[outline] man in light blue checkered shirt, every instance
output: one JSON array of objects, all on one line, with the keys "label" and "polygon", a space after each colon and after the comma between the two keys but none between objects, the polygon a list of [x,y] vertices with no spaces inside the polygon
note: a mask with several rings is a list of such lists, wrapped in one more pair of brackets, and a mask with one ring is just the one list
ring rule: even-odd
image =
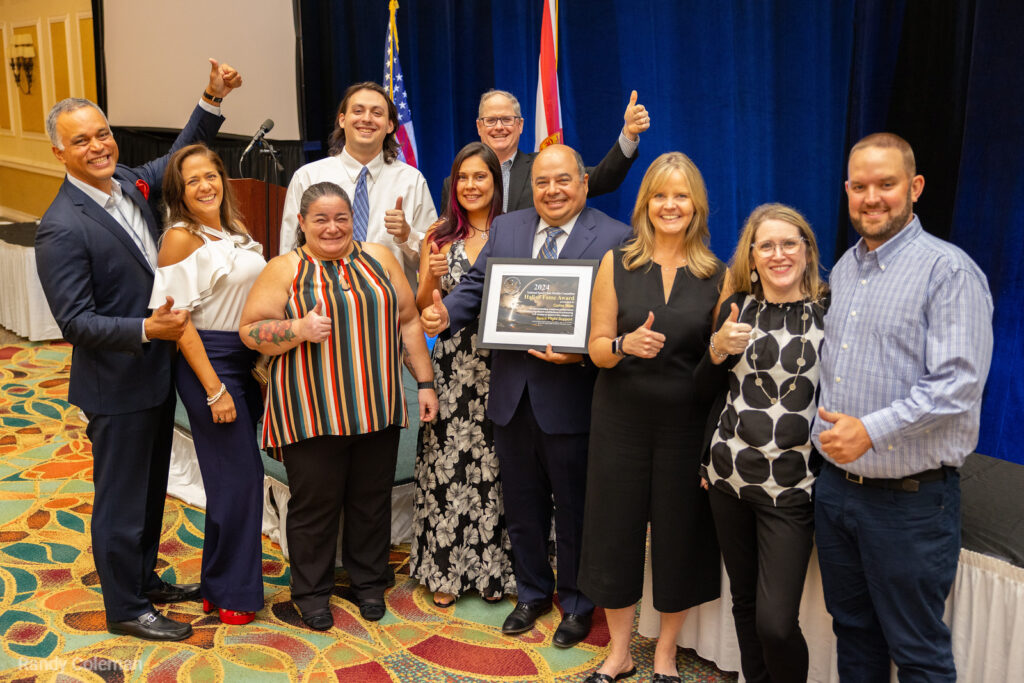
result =
[{"label": "man in light blue checkered shirt", "polygon": [[942,621],[945,602],[954,579],[960,550],[960,508],[959,467],[977,444],[982,394],[992,352],[992,301],[985,275],[964,251],[925,232],[912,208],[925,186],[908,143],[896,135],[881,132],[863,139],[851,149],[846,187],[851,221],[862,239],[839,260],[831,274],[832,303],[825,320],[825,337],[821,357],[820,407],[811,438],[827,460],[815,489],[816,539],[826,603],[837,639],[840,680],[888,683],[891,657],[899,669],[900,681],[956,681],[950,633]]}]

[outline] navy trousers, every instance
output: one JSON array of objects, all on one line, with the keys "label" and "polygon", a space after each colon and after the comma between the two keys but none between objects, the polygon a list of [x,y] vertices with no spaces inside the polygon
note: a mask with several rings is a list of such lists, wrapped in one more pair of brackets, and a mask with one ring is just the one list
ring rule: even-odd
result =
[{"label": "navy trousers", "polygon": [[102,591],[107,621],[129,621],[153,608],[145,596],[145,592],[159,587],[162,583],[155,572],[167,485],[175,402],[174,392],[170,390],[164,402],[156,407],[127,414],[111,415],[88,413],[87,434],[92,444],[94,495],[91,529],[94,560]]},{"label": "navy trousers", "polygon": [[202,596],[220,608],[241,611],[259,611],[263,606],[262,558],[263,467],[256,439],[256,424],[262,411],[262,401],[258,386],[250,372],[257,354],[243,345],[236,331],[199,330],[199,334],[214,370],[231,395],[238,416],[232,423],[214,423],[205,390],[184,358],[179,358],[176,367],[176,386],[187,412],[207,499],[201,578]]},{"label": "navy trousers", "polygon": [[525,392],[509,424],[494,426],[495,449],[500,466],[506,523],[510,539],[519,602],[531,602],[549,598],[555,593],[556,583],[548,557],[548,541],[551,524],[553,495],[556,534],[557,588],[560,604],[565,613],[586,615],[593,611],[595,605],[577,587],[581,548],[589,434],[549,434],[542,432],[535,419],[528,394]]},{"label": "navy trousers", "polygon": [[960,548],[960,498],[959,473],[950,469],[945,480],[923,483],[915,493],[862,486],[846,480],[841,470],[826,463],[815,485],[815,533],[826,606],[833,618],[833,629],[837,637],[838,670],[842,683],[888,683],[891,659],[897,664],[900,682],[956,682],[949,629],[941,618],[955,576]]}]

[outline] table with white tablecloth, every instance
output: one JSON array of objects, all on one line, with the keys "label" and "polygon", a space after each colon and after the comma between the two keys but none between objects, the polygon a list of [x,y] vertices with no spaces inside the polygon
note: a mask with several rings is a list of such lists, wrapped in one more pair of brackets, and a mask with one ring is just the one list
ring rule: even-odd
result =
[{"label": "table with white tablecloth", "polygon": [[34,224],[0,224],[0,326],[32,341],[60,339],[61,333],[49,309],[37,274],[34,249],[31,238],[34,234]]},{"label": "table with white tablecloth", "polygon": [[[952,629],[953,651],[960,681],[975,683],[1005,683],[1009,681],[1024,681],[1024,569],[1006,561],[962,548],[955,580],[946,608],[944,619]],[[728,577],[722,567],[722,597],[690,610],[677,641],[679,646],[693,650],[725,671],[740,671],[740,657],[732,616]],[[836,651],[831,619],[825,608],[816,552],[811,556],[800,609],[800,624],[808,644],[809,656],[808,681],[812,683],[837,683]],[[648,562],[640,612],[638,632],[646,637],[657,638],[659,618],[652,601],[650,567]]]}]

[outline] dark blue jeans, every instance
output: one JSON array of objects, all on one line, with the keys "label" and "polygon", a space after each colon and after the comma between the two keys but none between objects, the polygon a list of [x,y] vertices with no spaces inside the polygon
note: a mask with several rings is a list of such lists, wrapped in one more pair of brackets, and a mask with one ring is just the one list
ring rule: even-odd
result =
[{"label": "dark blue jeans", "polygon": [[900,681],[956,682],[949,629],[942,621],[945,603],[955,577],[960,547],[960,497],[959,474],[950,469],[945,480],[921,484],[918,492],[893,491],[855,484],[844,479],[842,471],[827,463],[815,485],[815,533],[825,599],[837,639],[839,677],[842,682],[888,683],[891,658],[897,665]]}]

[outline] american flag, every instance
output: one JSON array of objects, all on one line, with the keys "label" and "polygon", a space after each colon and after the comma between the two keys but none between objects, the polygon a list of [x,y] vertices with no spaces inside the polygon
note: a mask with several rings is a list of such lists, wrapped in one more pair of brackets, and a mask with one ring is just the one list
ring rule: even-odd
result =
[{"label": "american flag", "polygon": [[395,133],[400,144],[399,159],[412,166],[417,168],[417,149],[410,110],[403,76],[399,60],[397,40],[394,38],[397,32],[395,19],[398,6],[397,0],[390,0],[390,19],[387,33],[383,85],[390,95],[398,111],[399,126]]}]

